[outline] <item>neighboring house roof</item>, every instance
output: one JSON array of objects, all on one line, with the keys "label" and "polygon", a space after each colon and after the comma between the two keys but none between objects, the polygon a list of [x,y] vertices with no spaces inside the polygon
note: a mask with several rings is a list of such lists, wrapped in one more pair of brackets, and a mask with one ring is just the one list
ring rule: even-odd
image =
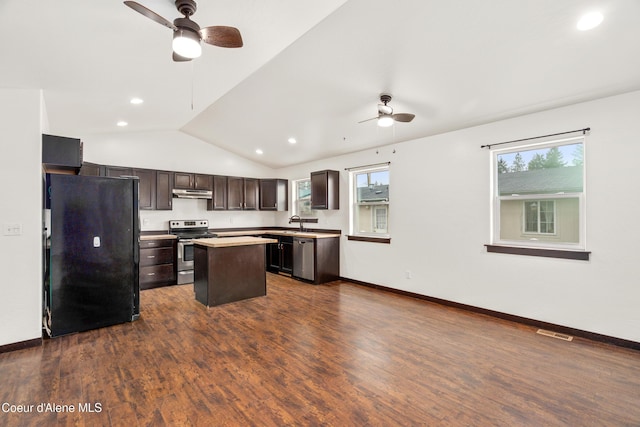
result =
[{"label": "neighboring house roof", "polygon": [[373,185],[366,187],[357,187],[358,195],[358,200],[363,202],[389,201],[389,184],[385,185]]},{"label": "neighboring house roof", "polygon": [[579,166],[529,170],[527,171],[498,173],[498,187],[500,195],[523,194],[546,194],[564,192],[581,192],[583,189],[583,168]]},{"label": "neighboring house roof", "polygon": [[299,199],[310,198],[311,194],[311,189],[309,188],[305,188],[303,189],[299,189],[298,191],[298,195]]}]

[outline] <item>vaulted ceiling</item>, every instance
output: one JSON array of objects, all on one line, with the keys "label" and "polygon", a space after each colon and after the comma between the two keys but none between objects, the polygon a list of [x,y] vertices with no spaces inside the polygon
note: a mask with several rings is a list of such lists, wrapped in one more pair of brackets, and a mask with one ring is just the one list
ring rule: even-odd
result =
[{"label": "vaulted ceiling", "polygon": [[[171,31],[126,7],[120,0],[5,0],[0,3],[0,86],[12,88],[42,88],[52,133],[83,138],[91,134],[167,130],[178,130],[271,167],[279,167],[435,134],[605,96],[640,89],[640,3],[636,0],[521,0],[405,0],[394,2],[379,0],[201,0],[193,19],[202,26],[227,25],[239,28],[244,38],[244,48],[228,49],[204,45],[202,57],[187,63],[174,63],[171,58]],[[417,115],[411,123],[397,123],[389,128],[378,128],[375,121],[357,122],[376,116],[380,93],[391,93],[393,110]],[[137,1],[171,21],[179,15],[171,0],[141,0]],[[577,31],[576,22],[583,13],[597,9],[605,15],[602,24],[589,32]],[[128,104],[134,95],[145,100],[141,105]],[[119,119],[130,123],[124,128],[115,127]]]}]

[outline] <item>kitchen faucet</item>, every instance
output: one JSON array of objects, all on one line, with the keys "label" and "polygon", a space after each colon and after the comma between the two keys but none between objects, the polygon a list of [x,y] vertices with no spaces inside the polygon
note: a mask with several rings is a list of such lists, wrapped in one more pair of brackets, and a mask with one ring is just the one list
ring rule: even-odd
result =
[{"label": "kitchen faucet", "polygon": [[300,225],[300,232],[302,232],[304,231],[303,224],[303,220],[298,215],[294,215],[289,218],[289,224],[291,224],[294,220],[298,220]]}]

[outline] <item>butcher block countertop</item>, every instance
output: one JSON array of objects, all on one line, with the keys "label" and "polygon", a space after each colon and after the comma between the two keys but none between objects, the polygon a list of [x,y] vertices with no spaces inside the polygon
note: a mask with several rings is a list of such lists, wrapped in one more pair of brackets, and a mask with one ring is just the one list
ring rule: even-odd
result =
[{"label": "butcher block countertop", "polygon": [[229,237],[207,238],[194,240],[194,244],[196,245],[214,248],[238,246],[256,245],[260,244],[277,243],[279,242],[275,239],[264,238],[258,237],[239,236],[235,237]]},{"label": "butcher block countertop", "polygon": [[177,236],[170,234],[155,234],[151,235],[140,235],[140,240],[151,240],[170,239],[177,239]]},{"label": "butcher block countertop", "polygon": [[276,229],[272,230],[253,230],[231,231],[226,232],[222,231],[213,231],[219,237],[241,236],[252,235],[262,235],[266,234],[271,235],[277,235],[298,237],[317,238],[327,238],[340,237],[340,234],[330,233],[307,232],[307,231],[302,232],[290,230],[279,230]]}]

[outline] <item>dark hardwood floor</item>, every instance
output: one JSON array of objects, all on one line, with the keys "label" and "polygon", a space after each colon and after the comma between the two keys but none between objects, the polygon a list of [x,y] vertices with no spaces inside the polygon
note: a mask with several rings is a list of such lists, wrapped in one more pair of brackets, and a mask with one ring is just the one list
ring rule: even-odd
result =
[{"label": "dark hardwood floor", "polygon": [[[268,296],[207,309],[195,300],[191,284],[146,290],[141,294],[141,318],[135,322],[49,340],[41,347],[0,354],[0,426],[47,426],[51,425],[122,426],[254,426],[365,426],[432,425],[465,426],[640,426],[640,352],[579,339],[567,342],[536,334],[533,328],[344,282],[313,286],[268,273]],[[39,403],[73,406],[76,412],[37,412]],[[34,405],[32,413],[7,413],[8,405]],[[81,404],[89,403],[101,412],[79,412]]]}]

